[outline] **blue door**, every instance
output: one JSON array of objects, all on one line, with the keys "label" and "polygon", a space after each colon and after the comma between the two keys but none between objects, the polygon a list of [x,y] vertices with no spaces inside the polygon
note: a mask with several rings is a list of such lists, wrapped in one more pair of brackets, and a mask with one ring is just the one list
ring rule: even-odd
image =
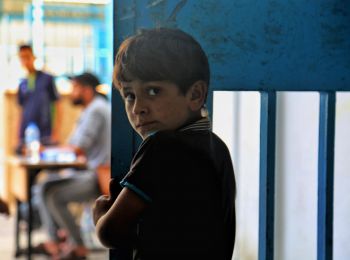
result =
[{"label": "blue door", "polygon": [[[275,169],[276,91],[315,91],[320,93],[318,184],[317,244],[317,260],[333,260],[333,215],[334,149],[335,117],[336,91],[350,91],[350,2],[345,0],[293,1],[259,0],[208,0],[204,1],[182,0],[114,0],[114,45],[116,50],[123,39],[134,34],[140,29],[161,26],[179,28],[191,34],[201,43],[209,58],[212,78],[208,106],[211,111],[213,104],[213,91],[259,91],[261,98],[260,136],[259,251],[259,260],[274,260],[274,223]],[[139,139],[129,126],[123,109],[123,105],[118,93],[114,91],[112,100],[113,112],[113,134],[112,169],[114,177],[121,178],[127,172],[130,161],[139,143]]]}]

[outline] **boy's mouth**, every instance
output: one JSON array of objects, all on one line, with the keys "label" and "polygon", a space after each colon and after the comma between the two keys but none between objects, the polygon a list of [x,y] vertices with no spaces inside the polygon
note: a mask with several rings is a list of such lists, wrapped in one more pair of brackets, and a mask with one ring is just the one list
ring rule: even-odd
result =
[{"label": "boy's mouth", "polygon": [[137,124],[136,127],[136,128],[140,129],[138,128],[145,128],[149,127],[153,124],[157,122],[154,121],[149,121],[151,122],[142,122]]}]

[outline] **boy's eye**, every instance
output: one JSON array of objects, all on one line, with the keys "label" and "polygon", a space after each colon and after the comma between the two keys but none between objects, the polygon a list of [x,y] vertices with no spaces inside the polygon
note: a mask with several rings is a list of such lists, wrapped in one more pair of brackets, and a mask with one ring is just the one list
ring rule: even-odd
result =
[{"label": "boy's eye", "polygon": [[135,99],[135,95],[131,93],[125,93],[124,95],[124,99],[128,102],[133,101]]},{"label": "boy's eye", "polygon": [[158,88],[152,87],[148,89],[148,93],[150,96],[154,96],[158,94],[160,91],[160,89]]}]

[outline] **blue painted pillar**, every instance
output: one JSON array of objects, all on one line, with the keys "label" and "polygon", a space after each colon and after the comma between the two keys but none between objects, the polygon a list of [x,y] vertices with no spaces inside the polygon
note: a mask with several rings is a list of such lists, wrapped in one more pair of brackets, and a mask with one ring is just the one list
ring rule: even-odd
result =
[{"label": "blue painted pillar", "polygon": [[334,186],[334,147],[335,125],[335,114],[336,92],[320,92],[320,105],[319,128],[319,146],[318,169],[318,216],[317,225],[318,229],[317,238],[317,260],[333,260],[333,208]]},{"label": "blue painted pillar", "polygon": [[[112,55],[111,54],[113,50],[113,10],[114,2],[110,0],[110,3],[106,5],[104,10],[105,18],[105,26],[104,24],[106,36],[105,37],[105,52],[106,58],[104,62],[104,66],[106,69],[105,76],[104,74],[106,84],[111,84],[112,82],[113,66],[114,60],[114,56]],[[110,91],[108,95],[110,97],[111,93]]]},{"label": "blue painted pillar", "polygon": [[[117,90],[112,90],[112,146],[111,169],[112,177],[118,180],[121,180],[129,170],[130,163],[135,152],[136,146],[136,134],[132,129],[127,118],[124,106],[124,103],[120,95]],[[135,11],[135,0],[114,0],[113,11],[113,39],[114,49],[113,56],[114,58],[121,42],[129,35],[135,33],[136,14]],[[119,248],[121,249],[110,250],[110,260],[131,260],[132,250],[126,250]]]},{"label": "blue painted pillar", "polygon": [[[113,57],[111,54],[111,50],[113,50],[113,20],[112,13],[113,9],[113,4],[109,4],[104,7],[103,13],[105,18],[102,20],[96,19],[93,25],[94,42],[95,58],[94,70],[100,78],[101,82],[107,84],[111,84],[112,80],[113,61]],[[97,8],[94,8],[94,13],[98,13],[101,11]]]},{"label": "blue painted pillar", "polygon": [[276,121],[276,91],[261,91],[260,141],[260,158],[259,199],[259,260],[274,260],[274,218],[275,174],[275,143]]},{"label": "blue painted pillar", "polygon": [[33,50],[37,59],[36,61],[37,69],[42,69],[44,65],[44,17],[43,0],[33,0],[32,3],[33,7],[32,12],[32,44]]}]

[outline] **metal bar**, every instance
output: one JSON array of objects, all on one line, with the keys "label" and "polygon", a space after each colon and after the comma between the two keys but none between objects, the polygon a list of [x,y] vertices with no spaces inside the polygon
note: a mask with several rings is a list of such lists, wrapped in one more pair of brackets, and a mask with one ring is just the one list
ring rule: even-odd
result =
[{"label": "metal bar", "polygon": [[276,110],[276,92],[261,92],[260,133],[260,159],[259,208],[259,260],[274,260],[274,207],[275,185],[275,154]]},{"label": "metal bar", "polygon": [[318,200],[317,243],[317,260],[329,260],[333,259],[333,212],[334,180],[334,148],[335,126],[335,114],[336,92],[320,92],[320,104],[319,127],[319,145],[318,168]]},{"label": "metal bar", "polygon": [[32,225],[33,218],[32,201],[32,193],[31,189],[33,185],[33,180],[36,170],[27,169],[27,188],[28,208],[28,214],[27,233],[27,259],[29,260],[31,259],[32,249],[31,241]]},{"label": "metal bar", "polygon": [[33,228],[33,213],[32,188],[35,181],[37,174],[43,169],[39,168],[28,168],[28,166],[26,170],[27,172],[27,196],[28,202],[27,200],[28,206],[28,212],[27,233],[27,259],[32,259],[32,252],[33,254],[32,245],[32,238],[31,236]]},{"label": "metal bar", "polygon": [[213,91],[248,91],[246,92],[255,91],[280,91],[301,92],[305,92],[326,91],[332,91],[335,89],[340,92],[349,92],[350,90],[350,85],[346,81],[347,86],[341,86],[334,88],[326,86],[321,87],[307,86],[288,86],[274,87],[268,86],[246,85],[240,85],[238,84],[234,86],[233,87],[220,84],[219,86],[215,86],[214,83],[211,87]]},{"label": "metal bar", "polygon": [[16,199],[16,216],[15,233],[15,256],[16,258],[20,256],[22,253],[22,251],[20,247],[20,227],[21,214],[20,209],[21,202],[20,201]]}]

